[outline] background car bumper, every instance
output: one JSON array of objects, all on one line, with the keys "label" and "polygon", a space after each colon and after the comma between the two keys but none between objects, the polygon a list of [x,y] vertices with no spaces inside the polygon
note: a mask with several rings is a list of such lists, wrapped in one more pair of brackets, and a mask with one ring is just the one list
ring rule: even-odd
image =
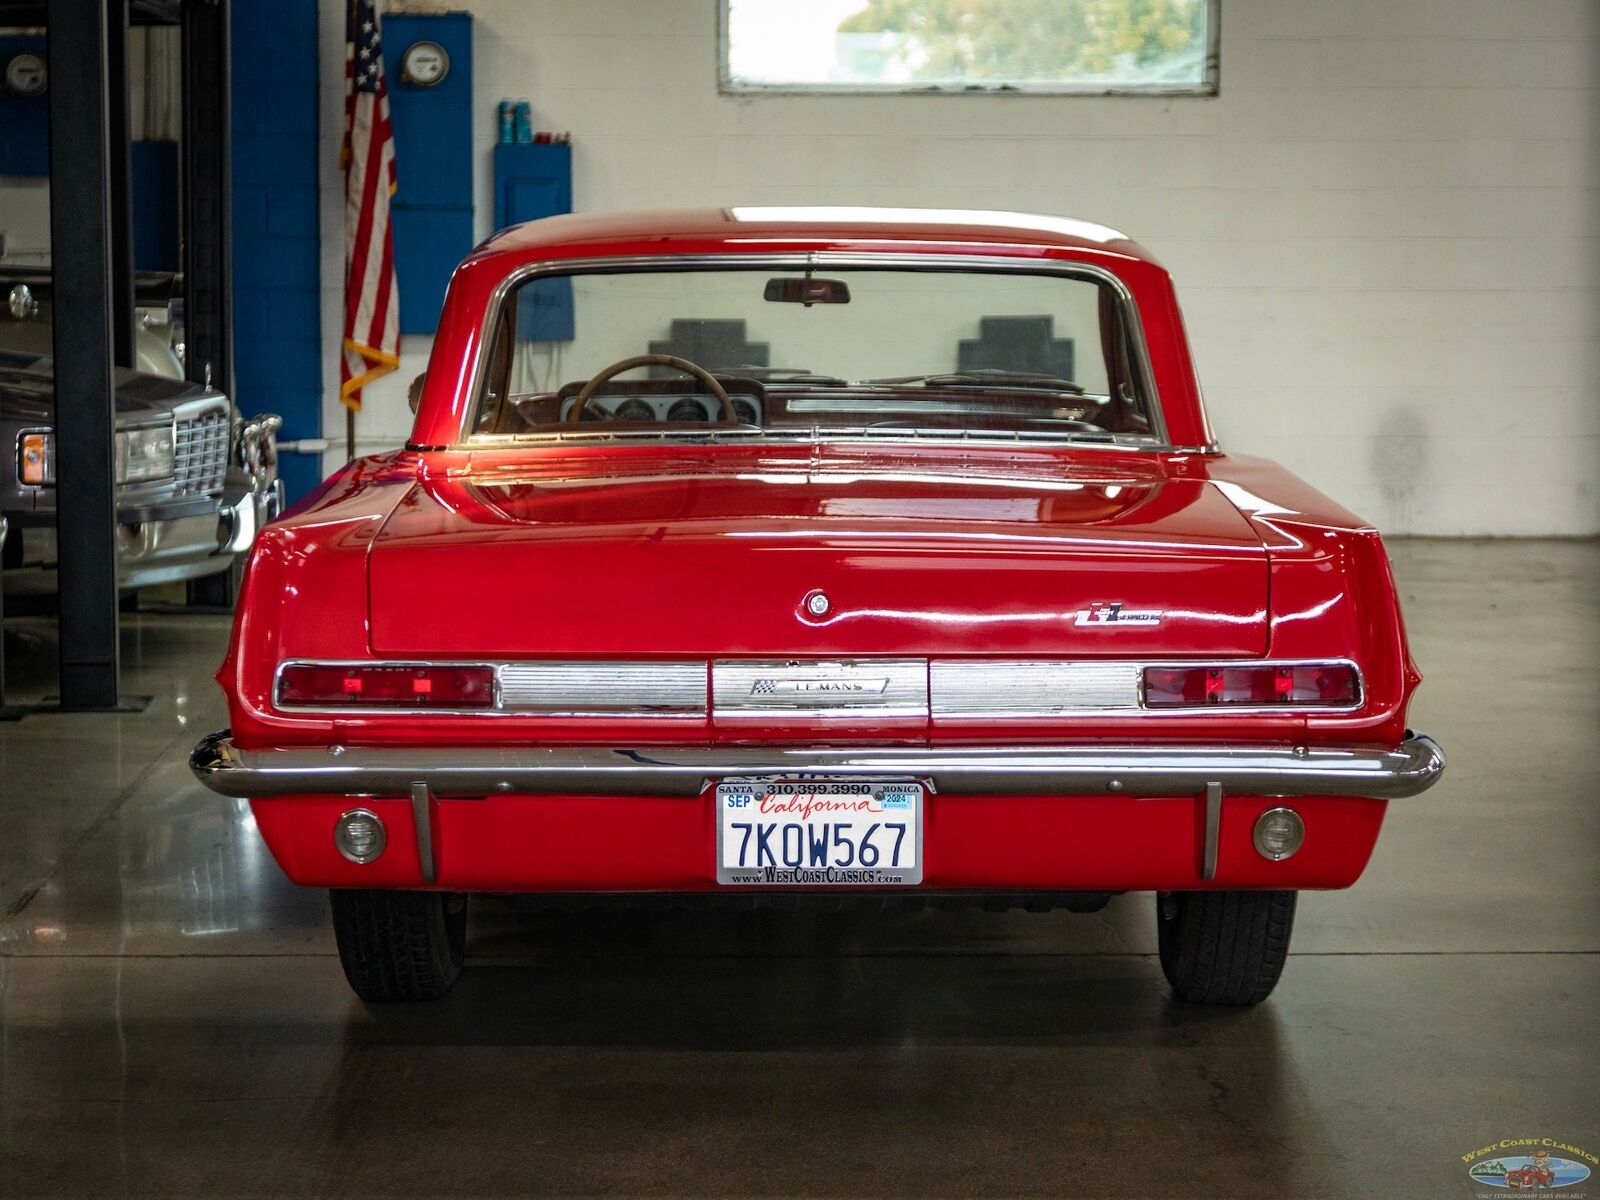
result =
[{"label": "background car bumper", "polygon": [[268,488],[226,498],[199,516],[120,523],[117,530],[117,558],[119,585],[125,588],[138,588],[202,577],[227,568],[234,555],[248,551],[261,527],[282,511],[282,484],[275,481]]},{"label": "background car bumper", "polygon": [[[235,555],[249,549],[261,527],[283,510],[282,483],[275,480],[264,488],[218,499],[202,498],[125,506],[118,509],[116,535],[118,582],[123,589],[143,588],[203,577],[227,569]],[[33,515],[25,532],[24,559],[29,562],[51,564],[55,561],[53,512]]]}]

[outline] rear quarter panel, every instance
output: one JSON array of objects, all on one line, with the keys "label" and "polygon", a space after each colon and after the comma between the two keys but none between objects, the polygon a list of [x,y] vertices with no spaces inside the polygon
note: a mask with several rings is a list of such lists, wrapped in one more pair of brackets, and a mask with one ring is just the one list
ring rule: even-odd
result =
[{"label": "rear quarter panel", "polygon": [[1405,736],[1407,706],[1421,676],[1411,657],[1389,558],[1377,529],[1269,459],[1243,455],[1198,457],[1190,466],[1215,482],[1256,528],[1269,555],[1270,656],[1284,658],[1351,657],[1363,670],[1367,701],[1358,713],[1307,717],[1308,741],[1396,743]]}]

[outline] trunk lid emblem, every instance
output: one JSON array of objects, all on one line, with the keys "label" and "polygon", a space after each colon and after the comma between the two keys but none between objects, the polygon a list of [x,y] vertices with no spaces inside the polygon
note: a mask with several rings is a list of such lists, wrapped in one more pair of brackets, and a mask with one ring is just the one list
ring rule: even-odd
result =
[{"label": "trunk lid emblem", "polygon": [[1124,607],[1123,602],[1103,602],[1093,604],[1077,612],[1074,624],[1080,627],[1116,626],[1121,627],[1145,627],[1160,626],[1165,611],[1150,609],[1131,609]]},{"label": "trunk lid emblem", "polygon": [[758,678],[752,684],[749,695],[814,695],[818,694],[881,695],[887,690],[890,681],[886,676],[877,678],[813,676],[801,678]]}]

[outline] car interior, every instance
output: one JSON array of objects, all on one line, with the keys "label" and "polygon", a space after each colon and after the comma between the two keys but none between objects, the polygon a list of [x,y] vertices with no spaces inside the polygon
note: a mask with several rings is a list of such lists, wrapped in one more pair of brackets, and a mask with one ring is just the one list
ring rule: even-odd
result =
[{"label": "car interior", "polygon": [[[980,315],[974,337],[954,339],[944,369],[924,374],[848,379],[803,363],[772,366],[773,358],[784,361],[783,346],[746,340],[744,318],[672,317],[665,338],[648,337],[638,351],[583,377],[559,379],[561,348],[550,350],[544,387],[517,386],[518,359],[531,344],[519,335],[515,289],[497,318],[474,435],[500,438],[553,433],[685,433],[740,430],[748,432],[845,428],[872,433],[1027,430],[1078,437],[1149,436],[1153,430],[1133,343],[1117,296],[1101,286],[1097,305],[1098,341],[1093,366],[1104,384],[1093,392],[1070,377],[1077,348],[1074,339],[1055,337],[1051,315]],[[811,305],[851,303],[846,283],[808,277],[769,278],[763,301]]]}]

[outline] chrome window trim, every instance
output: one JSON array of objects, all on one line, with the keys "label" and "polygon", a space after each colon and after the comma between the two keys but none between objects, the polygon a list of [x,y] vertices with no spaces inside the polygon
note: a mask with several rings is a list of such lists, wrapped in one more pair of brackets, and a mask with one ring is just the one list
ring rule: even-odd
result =
[{"label": "chrome window trim", "polygon": [[[497,440],[485,444],[470,430],[484,401],[485,365],[492,352],[502,307],[511,289],[530,279],[554,275],[609,274],[685,271],[829,268],[987,274],[1009,273],[1086,279],[1109,286],[1117,296],[1133,347],[1138,383],[1149,404],[1154,427],[1145,441],[1110,446],[1149,453],[1182,450],[1168,443],[1165,416],[1149,356],[1140,310],[1127,284],[1113,272],[1096,264],[1000,255],[863,253],[834,251],[623,256],[548,260],[524,264],[509,272],[493,289],[477,327],[491,335],[478,337],[466,386],[469,402],[451,448],[464,450],[485,445],[525,444],[572,439],[575,435],[557,431],[546,434],[489,435]],[[1036,444],[1078,447],[1102,443],[1044,436]],[[961,443],[971,440],[945,434],[918,440]],[[871,440],[863,430],[849,434],[854,439]],[[691,440],[704,435],[687,433],[673,441]],[[800,434],[809,441],[814,435],[807,429]]]}]

